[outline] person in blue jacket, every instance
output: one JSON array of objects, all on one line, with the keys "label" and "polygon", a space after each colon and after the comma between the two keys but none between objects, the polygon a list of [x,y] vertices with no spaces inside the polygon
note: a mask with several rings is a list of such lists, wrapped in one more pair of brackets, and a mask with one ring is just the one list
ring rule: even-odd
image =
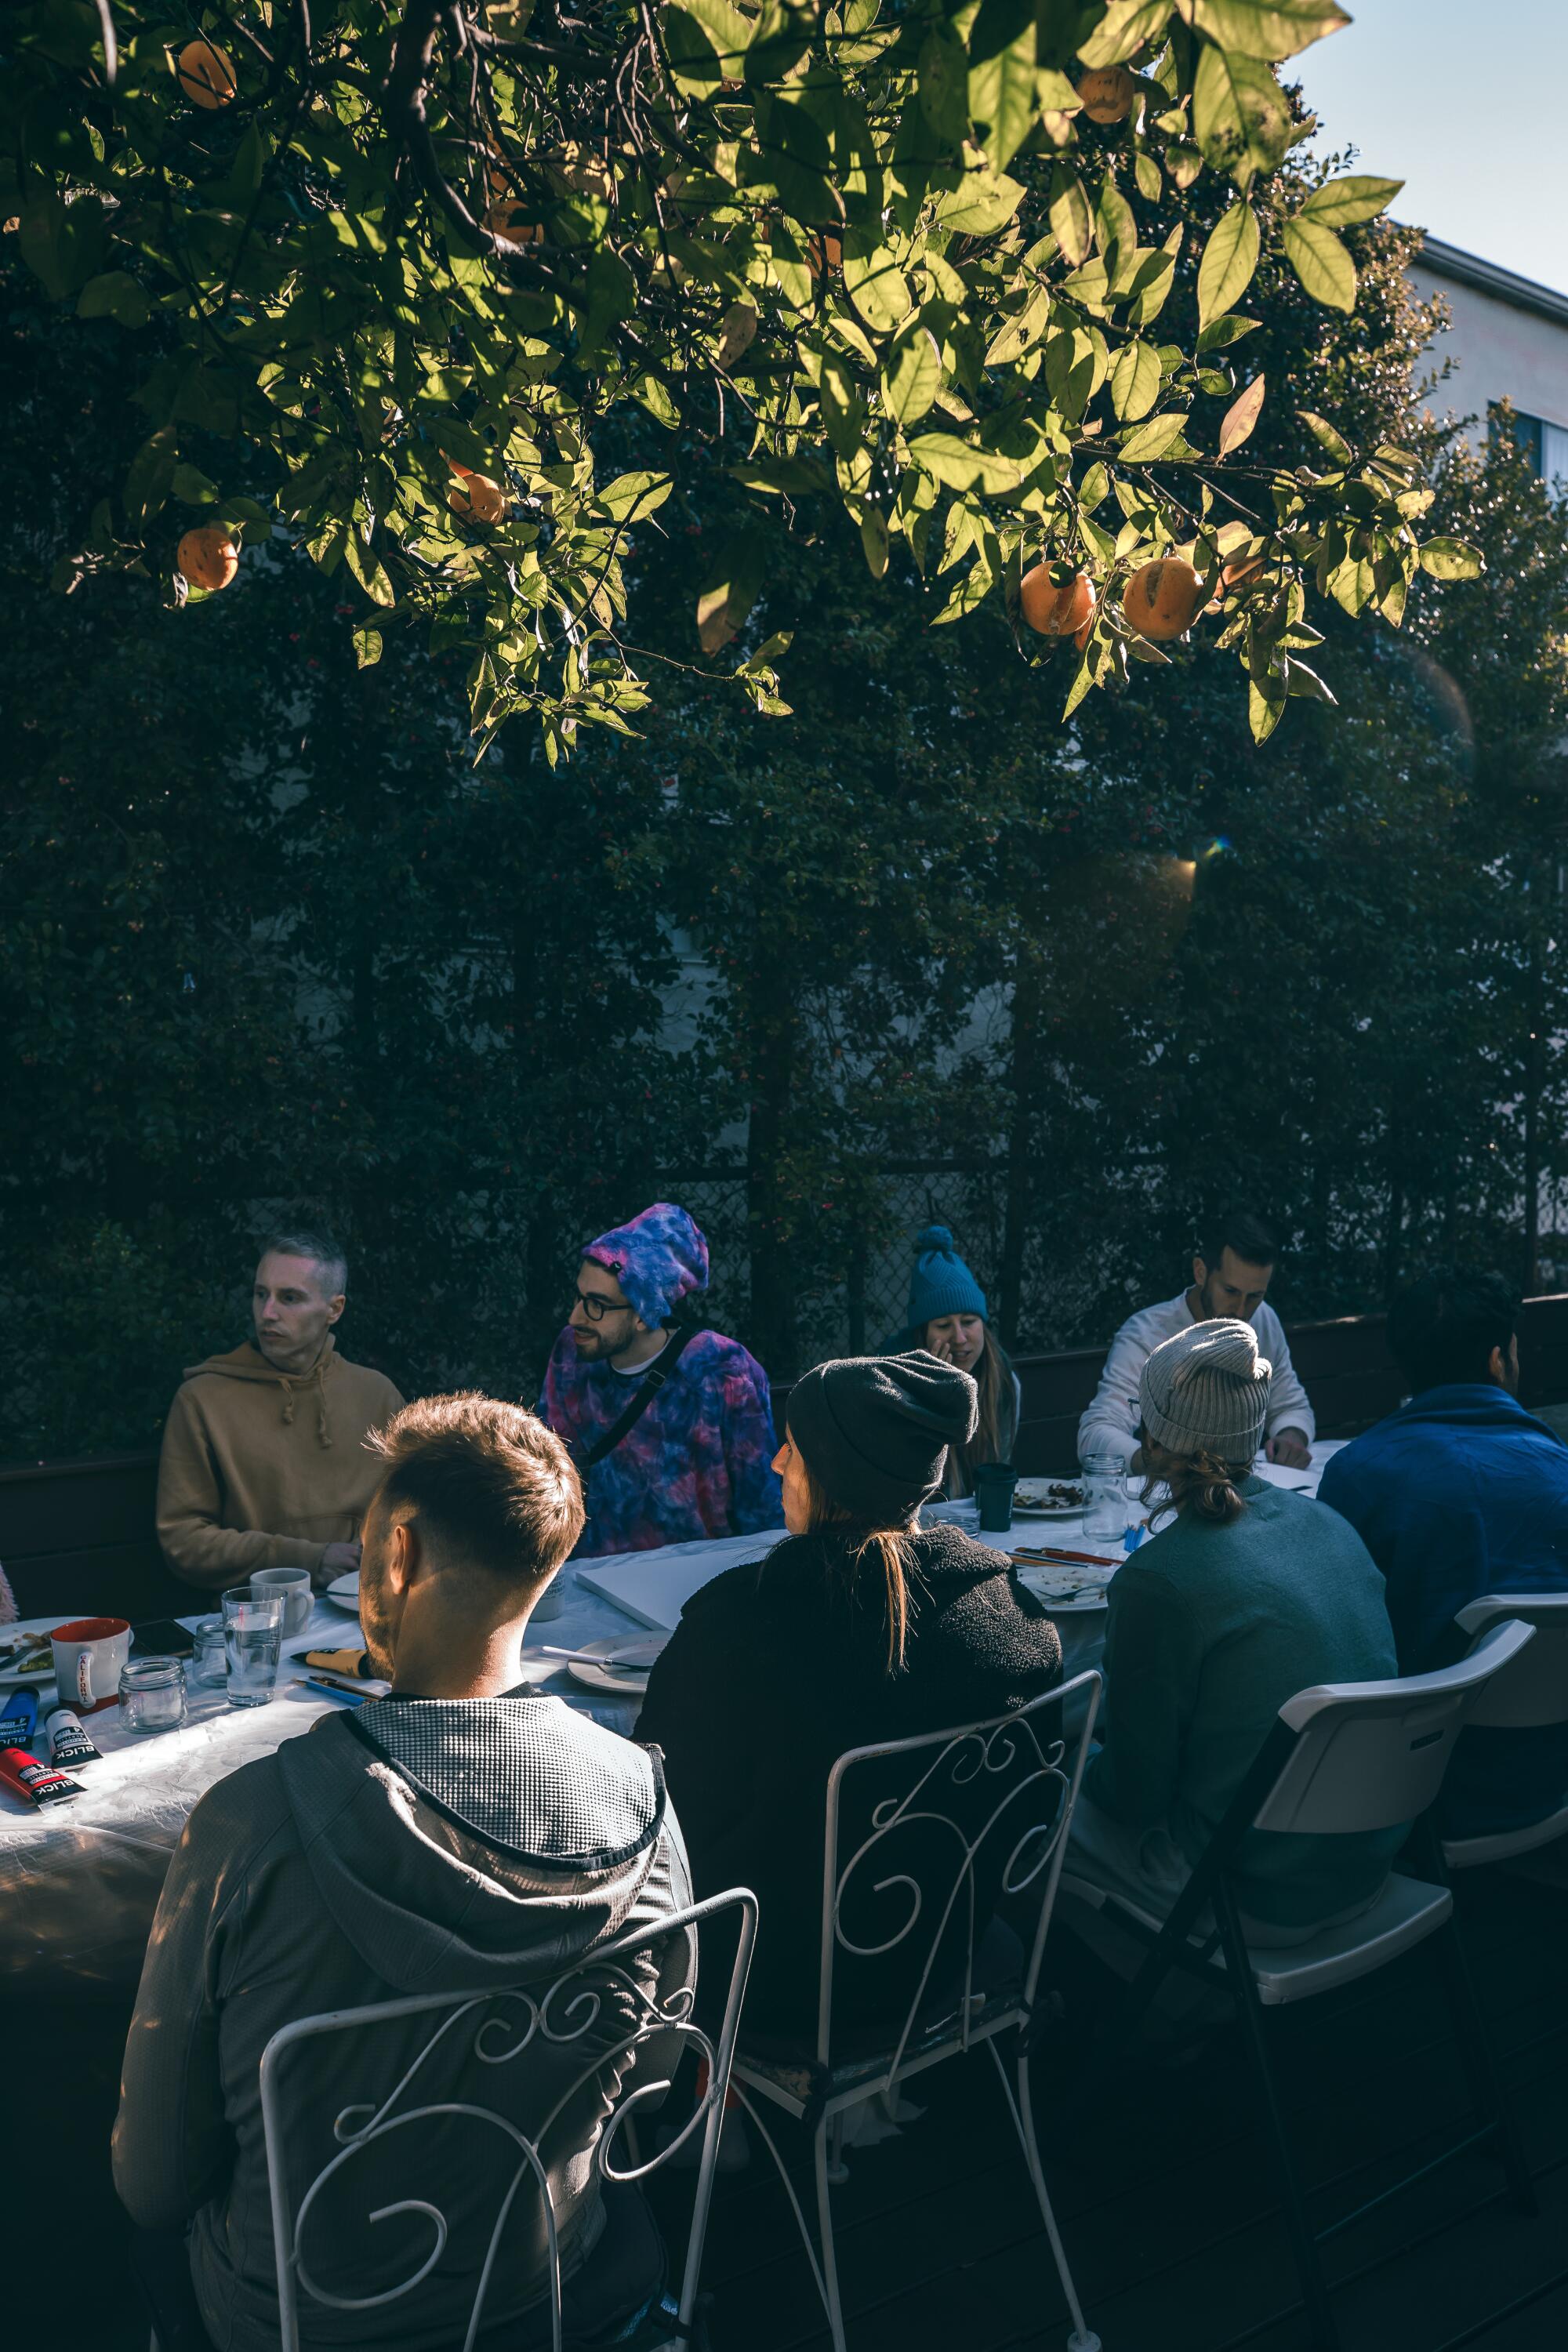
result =
[{"label": "person in blue jacket", "polygon": [[[1428,1272],[1395,1298],[1388,1317],[1389,1345],[1413,1391],[1402,1407],[1335,1454],[1323,1472],[1318,1496],[1352,1524],[1383,1572],[1401,1672],[1416,1674],[1450,1662],[1468,1646],[1453,1623],[1458,1610],[1487,1593],[1568,1591],[1568,1444],[1519,1404],[1518,1299],[1501,1276],[1446,1267]],[[1567,1726],[1516,1730],[1473,1728],[1463,1733],[1444,1785],[1438,1811],[1448,1835],[1479,1835],[1522,1827],[1544,1818],[1568,1801]]]}]

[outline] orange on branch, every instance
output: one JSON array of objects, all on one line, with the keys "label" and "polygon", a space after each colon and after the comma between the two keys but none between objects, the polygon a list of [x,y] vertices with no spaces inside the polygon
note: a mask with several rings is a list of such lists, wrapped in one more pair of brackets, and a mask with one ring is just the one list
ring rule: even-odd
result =
[{"label": "orange on branch", "polygon": [[224,51],[205,39],[193,39],[180,50],[176,63],[176,78],[183,94],[198,108],[210,110],[227,106],[237,95],[237,84],[232,62]]},{"label": "orange on branch", "polygon": [[1124,120],[1131,110],[1137,97],[1137,81],[1126,67],[1117,66],[1087,71],[1076,85],[1086,115],[1097,124],[1107,125]]},{"label": "orange on branch", "polygon": [[1180,558],[1163,558],[1146,562],[1131,576],[1122,593],[1122,612],[1128,625],[1135,634],[1151,640],[1167,641],[1185,634],[1197,615],[1204,600],[1205,587],[1192,565]]},{"label": "orange on branch", "polygon": [[190,585],[209,592],[224,589],[233,581],[238,568],[239,551],[226,528],[217,523],[192,528],[182,536],[176,551],[176,566]]},{"label": "orange on branch", "polygon": [[449,491],[447,502],[450,509],[461,518],[487,524],[498,522],[504,517],[508,502],[506,494],[499,482],[468,468],[453,467],[460,478]]},{"label": "orange on branch", "polygon": [[544,242],[545,230],[539,221],[530,218],[520,200],[513,195],[491,206],[486,215],[484,226],[493,235],[503,237],[519,246],[541,245]]},{"label": "orange on branch", "polygon": [[1091,620],[1097,600],[1093,582],[1081,572],[1059,586],[1052,581],[1048,565],[1042,563],[1034,567],[1021,581],[1019,593],[1020,609],[1025,622],[1036,633],[1050,636],[1077,635]]},{"label": "orange on branch", "polygon": [[808,268],[813,276],[837,269],[842,263],[842,241],[838,236],[826,232],[812,236],[807,243],[805,257]]}]

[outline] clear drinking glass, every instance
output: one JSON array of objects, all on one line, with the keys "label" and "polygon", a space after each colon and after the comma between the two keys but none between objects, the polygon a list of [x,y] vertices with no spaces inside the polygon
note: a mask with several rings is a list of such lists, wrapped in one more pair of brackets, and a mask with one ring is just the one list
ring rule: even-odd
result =
[{"label": "clear drinking glass", "polygon": [[221,1614],[202,1619],[193,1631],[193,1655],[188,1679],[191,1685],[223,1688],[226,1681],[227,1668],[224,1622]]},{"label": "clear drinking glass", "polygon": [[227,1670],[227,1699],[231,1706],[251,1707],[269,1702],[274,1694],[282,1638],[284,1606],[282,1595],[271,1591],[258,1597],[248,1585],[231,1589],[222,1595]]},{"label": "clear drinking glass", "polygon": [[129,1660],[121,1671],[119,1685],[121,1724],[127,1731],[139,1734],[160,1732],[179,1727],[186,1719],[186,1699],[184,1664],[180,1658],[153,1656]]},{"label": "clear drinking glass", "polygon": [[1084,1530],[1085,1538],[1121,1544],[1129,1526],[1126,1465],[1120,1454],[1098,1450],[1082,1456],[1081,1468],[1086,1493]]}]

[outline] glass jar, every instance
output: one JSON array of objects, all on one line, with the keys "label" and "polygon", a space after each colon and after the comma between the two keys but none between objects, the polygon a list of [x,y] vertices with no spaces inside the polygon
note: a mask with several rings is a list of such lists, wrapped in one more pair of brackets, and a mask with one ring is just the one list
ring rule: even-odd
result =
[{"label": "glass jar", "polygon": [[1089,1539],[1121,1544],[1126,1534],[1130,1518],[1127,1492],[1127,1466],[1122,1457],[1115,1452],[1095,1450],[1082,1456],[1081,1465],[1085,1492],[1084,1536]]},{"label": "glass jar", "polygon": [[129,1660],[121,1672],[119,1686],[122,1725],[127,1731],[142,1735],[178,1728],[186,1720],[186,1696],[184,1661],[175,1657],[146,1657]]},{"label": "glass jar", "polygon": [[193,1654],[189,1675],[190,1684],[202,1687],[224,1688],[226,1685],[227,1664],[223,1618],[219,1615],[202,1619],[193,1631]]}]

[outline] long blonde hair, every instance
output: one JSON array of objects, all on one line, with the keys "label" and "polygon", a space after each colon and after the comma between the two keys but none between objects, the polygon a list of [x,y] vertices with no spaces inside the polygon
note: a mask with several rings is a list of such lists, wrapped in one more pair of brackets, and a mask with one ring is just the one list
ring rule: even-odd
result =
[{"label": "long blonde hair", "polygon": [[910,1523],[854,1532],[863,1527],[829,1497],[814,1475],[803,1452],[791,1437],[804,1479],[808,1501],[808,1531],[851,1529],[844,1549],[850,1580],[858,1578],[862,1565],[874,1553],[884,1581],[888,1622],[887,1672],[891,1675],[903,1669],[910,1612],[909,1545],[913,1530]]}]

